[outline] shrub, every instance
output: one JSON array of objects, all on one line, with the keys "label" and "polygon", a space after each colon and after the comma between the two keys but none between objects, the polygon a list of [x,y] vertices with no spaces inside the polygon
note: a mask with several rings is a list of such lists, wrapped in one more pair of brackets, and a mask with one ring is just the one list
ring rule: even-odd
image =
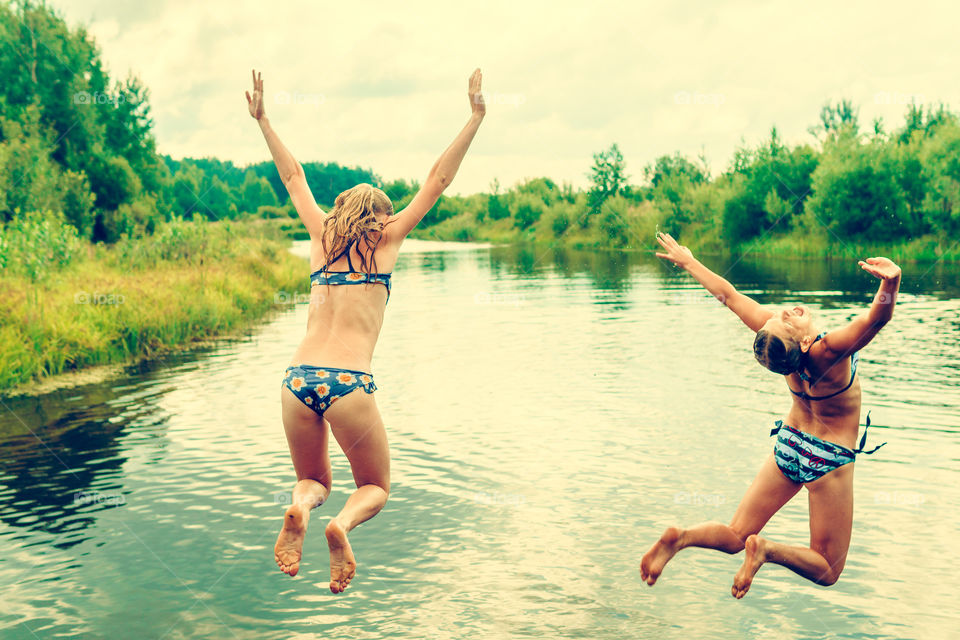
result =
[{"label": "shrub", "polygon": [[499,220],[504,219],[510,216],[510,211],[503,196],[499,194],[490,194],[488,198],[486,210],[488,215],[491,220]]},{"label": "shrub", "polygon": [[558,237],[564,234],[571,224],[571,219],[567,212],[565,209],[560,209],[555,212],[551,220],[551,229],[554,235]]},{"label": "shrub", "polygon": [[296,216],[295,208],[292,212],[294,216],[290,215],[291,211],[284,207],[278,206],[264,205],[256,208],[256,217],[268,219],[284,219]]},{"label": "shrub", "polygon": [[42,280],[52,271],[59,270],[71,264],[80,254],[82,246],[75,228],[64,223],[61,213],[29,213],[19,215],[11,221],[0,226],[0,266],[5,272],[17,275],[22,275],[35,282]]},{"label": "shrub", "polygon": [[630,227],[628,219],[630,204],[622,195],[607,198],[601,206],[598,221],[598,229],[602,236],[608,239],[611,244],[620,247],[628,245],[630,237]]},{"label": "shrub", "polygon": [[514,218],[514,225],[520,229],[524,229],[528,228],[538,221],[543,213],[544,207],[544,203],[539,197],[529,194],[519,194],[514,201],[512,214]]}]

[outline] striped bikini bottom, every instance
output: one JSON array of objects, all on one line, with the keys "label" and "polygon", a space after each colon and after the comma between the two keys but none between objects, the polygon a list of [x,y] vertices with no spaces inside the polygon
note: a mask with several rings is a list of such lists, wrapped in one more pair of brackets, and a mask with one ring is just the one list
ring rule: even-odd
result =
[{"label": "striped bikini bottom", "polygon": [[811,482],[846,464],[854,462],[856,454],[863,453],[867,455],[871,454],[887,443],[885,442],[868,452],[863,451],[867,435],[866,428],[870,426],[869,412],[865,429],[859,447],[853,450],[838,444],[830,442],[801,431],[778,420],[770,435],[777,435],[774,451],[776,464],[786,478],[798,484]]}]

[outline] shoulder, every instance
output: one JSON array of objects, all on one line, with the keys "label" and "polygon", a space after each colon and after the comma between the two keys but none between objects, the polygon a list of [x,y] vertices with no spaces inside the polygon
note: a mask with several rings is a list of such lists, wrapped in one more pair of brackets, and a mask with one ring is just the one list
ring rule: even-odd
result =
[{"label": "shoulder", "polygon": [[839,345],[835,337],[831,341],[831,333],[824,331],[815,343],[810,350],[811,356],[819,360],[831,363],[848,358],[856,353],[844,349]]},{"label": "shoulder", "polygon": [[384,223],[381,233],[381,239],[380,246],[385,247],[391,247],[397,250],[406,237],[406,233],[400,228],[400,225],[395,224],[397,216],[393,216]]}]

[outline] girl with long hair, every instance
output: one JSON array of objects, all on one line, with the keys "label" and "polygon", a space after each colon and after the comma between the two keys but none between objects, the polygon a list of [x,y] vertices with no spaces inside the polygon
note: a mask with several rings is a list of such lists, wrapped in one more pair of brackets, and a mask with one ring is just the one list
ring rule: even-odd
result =
[{"label": "girl with long hair", "polygon": [[467,89],[472,113],[466,125],[436,161],[419,191],[403,210],[394,214],[392,203],[383,191],[369,184],[359,184],[338,195],[330,212],[321,211],[314,199],[301,166],[281,142],[264,113],[262,76],[253,71],[253,91],[246,94],[250,115],[258,122],[283,182],[310,237],[311,293],[306,334],[284,375],[281,390],[282,419],[297,480],[275,547],[275,560],[282,571],[292,576],[297,575],[311,510],[326,501],[331,489],[331,465],[327,450],[330,431],[348,459],[357,489],[324,528],[330,554],[330,590],[336,594],[345,590],[355,575],[357,563],[347,536],[354,527],[376,515],[386,503],[390,489],[390,459],[385,428],[375,401],[371,361],[390,293],[391,277],[402,241],[432,207],[452,181],[484,117],[485,106],[481,91],[481,74],[478,68],[470,77]]}]

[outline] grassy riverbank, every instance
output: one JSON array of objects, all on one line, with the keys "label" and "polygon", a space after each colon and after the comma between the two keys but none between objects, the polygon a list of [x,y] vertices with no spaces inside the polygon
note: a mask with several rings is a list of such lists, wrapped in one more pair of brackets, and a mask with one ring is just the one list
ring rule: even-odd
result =
[{"label": "grassy riverbank", "polygon": [[865,256],[884,255],[898,262],[960,261],[960,243],[932,234],[923,235],[896,242],[882,242],[840,237],[819,226],[803,227],[784,233],[771,233],[730,245],[724,241],[720,225],[707,221],[679,226],[652,202],[632,203],[618,196],[604,204],[599,215],[593,217],[583,203],[562,203],[546,206],[537,221],[524,228],[519,228],[513,217],[492,220],[469,205],[472,197],[462,199],[456,206],[464,208],[461,213],[428,227],[416,229],[411,237],[425,240],[490,242],[497,244],[532,243],[559,247],[638,251],[650,251],[656,248],[655,234],[658,227],[674,234],[695,253],[719,255],[735,255],[747,253],[760,256],[791,258],[861,259]]},{"label": "grassy riverbank", "polygon": [[[211,223],[174,221],[147,238],[122,241],[108,247],[74,242],[68,264],[55,264],[60,251],[46,252],[52,259],[46,268],[30,270],[10,264],[0,274],[0,288],[4,293],[4,305],[0,306],[0,392],[56,374],[90,366],[131,361],[180,349],[211,338],[236,334],[250,327],[272,312],[282,308],[297,292],[306,292],[305,262],[288,252],[288,242],[271,223]],[[16,240],[9,231],[1,238],[9,248]]]}]

